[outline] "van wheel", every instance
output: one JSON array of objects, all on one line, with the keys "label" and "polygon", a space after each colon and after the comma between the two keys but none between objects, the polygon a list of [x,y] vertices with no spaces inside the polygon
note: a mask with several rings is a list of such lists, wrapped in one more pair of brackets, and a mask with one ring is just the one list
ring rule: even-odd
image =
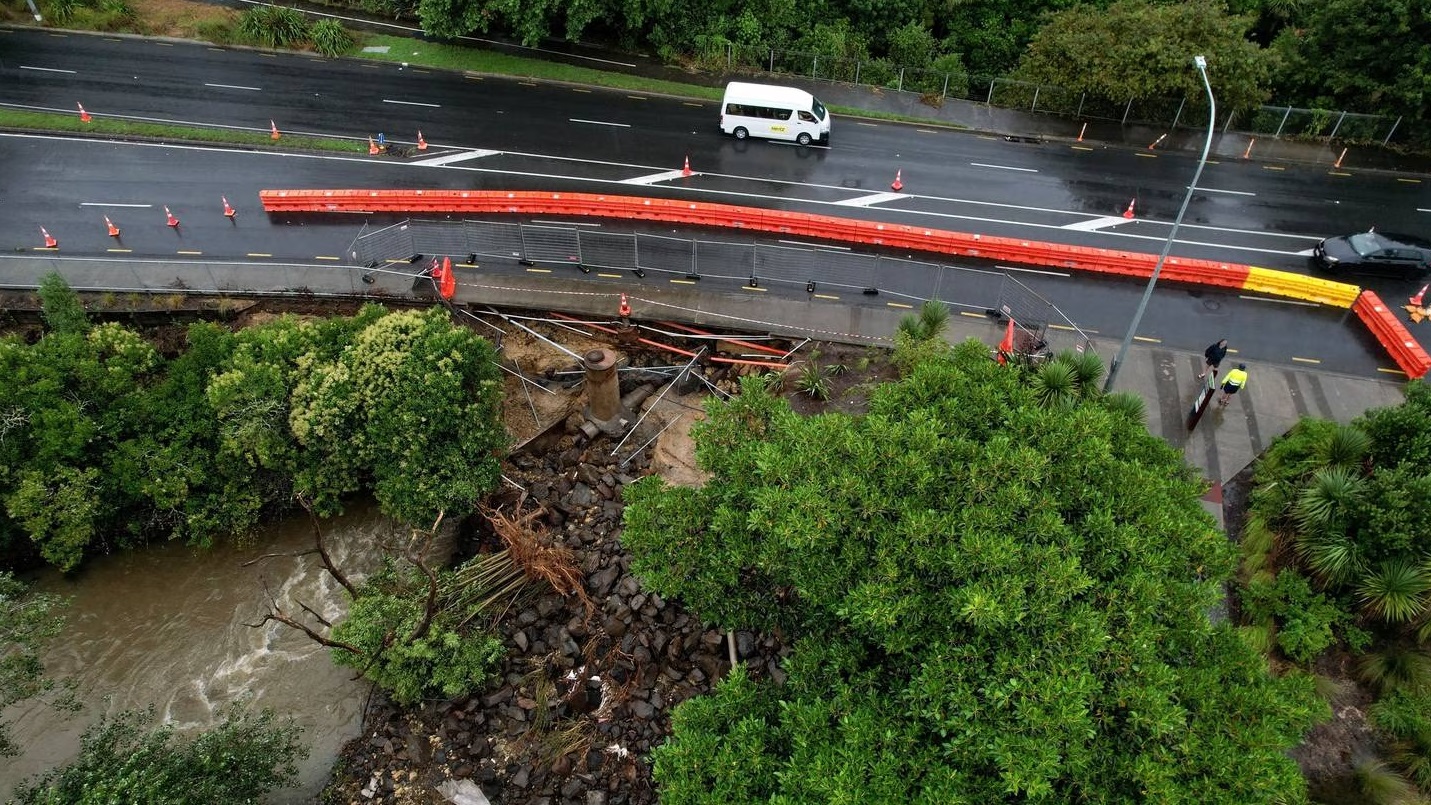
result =
[{"label": "van wheel", "polygon": [[807,133],[800,133],[797,137],[797,143],[801,146],[809,146],[812,140],[811,136]]},{"label": "van wheel", "polygon": [[732,133],[737,140],[745,140],[748,136],[748,132],[746,128],[742,127],[736,127]]}]

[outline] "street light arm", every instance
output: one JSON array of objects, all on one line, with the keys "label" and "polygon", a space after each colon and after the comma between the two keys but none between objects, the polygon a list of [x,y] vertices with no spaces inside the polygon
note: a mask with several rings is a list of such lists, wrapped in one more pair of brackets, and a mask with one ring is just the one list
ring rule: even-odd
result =
[{"label": "street light arm", "polygon": [[1136,311],[1119,349],[1110,365],[1109,370],[1103,389],[1106,394],[1111,390],[1118,372],[1131,345],[1163,267],[1174,243],[1181,224],[1197,186],[1209,154],[1215,128],[1216,110],[1215,100],[1206,71],[1207,64],[1204,55],[1194,56],[1194,62],[1205,88],[1209,102],[1209,120],[1205,142],[1194,174],[1161,252],[1146,286]]}]

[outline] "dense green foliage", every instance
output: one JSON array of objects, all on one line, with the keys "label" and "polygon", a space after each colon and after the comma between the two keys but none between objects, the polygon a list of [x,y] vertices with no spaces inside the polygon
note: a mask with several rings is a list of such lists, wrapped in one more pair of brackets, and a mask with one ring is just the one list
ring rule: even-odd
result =
[{"label": "dense green foliage", "polygon": [[953,351],[921,349],[906,378],[877,388],[864,415],[800,416],[752,380],[728,403],[713,402],[696,435],[698,461],[713,477],[700,489],[666,487],[655,477],[627,487],[625,542],[645,583],[723,627],[782,631],[793,645],[784,685],[754,682],[733,672],[711,696],[685,702],[673,715],[673,738],[654,755],[663,802],[1012,802],[1024,800],[1233,803],[1295,801],[1305,797],[1303,778],[1285,752],[1324,710],[1305,675],[1277,678],[1230,626],[1208,621],[1235,558],[1198,503],[1200,483],[1173,449],[1079,380],[1095,371],[1070,359],[1056,362],[1071,379],[1067,397],[1041,401],[1029,373],[993,363],[984,345],[970,342]]},{"label": "dense green foliage", "polygon": [[0,473],[0,558],[9,561],[29,550],[63,570],[74,569],[87,554],[159,538],[206,544],[216,537],[249,532],[266,509],[288,505],[296,491],[314,500],[321,514],[335,513],[346,494],[372,490],[385,512],[413,525],[428,526],[443,510],[456,517],[467,513],[498,478],[498,455],[506,438],[499,420],[500,387],[489,342],[452,324],[444,311],[390,313],[371,305],[354,317],[305,322],[287,317],[233,334],[209,323],[190,326],[185,352],[168,360],[136,333],[112,322],[90,327],[73,316],[74,301],[56,288],[46,295],[46,318],[56,326],[32,346],[14,338],[0,340]]},{"label": "dense green foliage", "polygon": [[[8,573],[0,572],[0,715],[12,704],[65,689],[46,673],[39,653],[45,644],[61,632],[64,621],[59,614],[64,602],[52,595],[29,593],[25,584]],[[0,716],[0,757],[18,754],[20,749],[11,739],[8,723]],[[61,697],[55,703],[68,706],[68,697]]]},{"label": "dense green foliage", "polygon": [[267,791],[293,782],[297,773],[295,762],[306,755],[298,740],[300,729],[290,722],[279,722],[269,710],[253,716],[235,708],[228,711],[220,724],[190,739],[178,738],[169,724],[151,728],[154,713],[123,712],[86,730],[77,759],[17,788],[16,797],[20,805],[112,805],[116,803],[146,803],[150,805],[212,805],[216,803],[257,803]]},{"label": "dense green foliage", "polygon": [[[401,704],[412,705],[427,697],[453,698],[476,691],[488,684],[499,670],[505,647],[500,639],[462,622],[461,614],[447,609],[437,610],[429,623],[424,619],[428,579],[417,568],[389,563],[363,585],[346,619],[335,627],[332,638],[360,650],[333,650],[336,663],[359,670]],[[452,571],[438,572],[440,586],[451,586]]]},{"label": "dense green foliage", "polygon": [[1313,590],[1305,577],[1290,569],[1283,569],[1272,582],[1256,578],[1241,592],[1245,618],[1253,624],[1274,624],[1277,645],[1288,657],[1302,664],[1308,664],[1336,641],[1332,627],[1340,626],[1346,618],[1345,613],[1325,596]]}]

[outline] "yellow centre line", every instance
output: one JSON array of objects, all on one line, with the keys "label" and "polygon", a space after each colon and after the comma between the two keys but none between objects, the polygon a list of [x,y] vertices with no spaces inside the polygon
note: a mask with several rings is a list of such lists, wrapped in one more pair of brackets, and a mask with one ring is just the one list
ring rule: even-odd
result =
[{"label": "yellow centre line", "polygon": [[637,100],[641,100],[643,101],[648,99],[643,96],[627,95],[626,97],[629,99]]},{"label": "yellow centre line", "polygon": [[1161,343],[1161,339],[1138,336],[1135,336],[1135,340],[1151,343]]},{"label": "yellow centre line", "polygon": [[529,86],[533,87],[538,86],[536,82],[520,81],[517,83],[522,86]]},{"label": "yellow centre line", "polygon": [[598,277],[609,278],[614,278],[619,279],[623,278],[621,274],[606,273],[598,272],[597,275]]},{"label": "yellow centre line", "polygon": [[959,315],[969,317],[980,319],[984,319],[987,317],[984,315],[966,311],[959,311]]},{"label": "yellow centre line", "polygon": [[1090,151],[1095,150],[1091,147],[1078,145],[1069,146],[1074,150]]},{"label": "yellow centre line", "polygon": [[1320,360],[1293,356],[1291,359],[1295,362],[1307,363],[1312,364],[1319,364],[1322,362]]},{"label": "yellow centre line", "polygon": [[1421,183],[1421,179],[1411,178],[1406,178],[1398,177],[1397,180],[1398,182],[1409,183]]},{"label": "yellow centre line", "polygon": [[1263,165],[1262,168],[1266,170],[1283,171],[1286,169],[1282,166],[1270,165]]},{"label": "yellow centre line", "polygon": [[1135,156],[1147,158],[1157,158],[1157,154],[1146,153],[1142,152],[1135,152]]},{"label": "yellow centre line", "polygon": [[410,261],[406,259],[400,259],[388,258],[385,262],[392,264],[406,264]]},{"label": "yellow centre line", "polygon": [[816,293],[813,297],[824,299],[838,301],[839,297],[835,295],[822,294]]},{"label": "yellow centre line", "polygon": [[685,279],[669,279],[668,282],[675,284],[696,285],[696,281]]},{"label": "yellow centre line", "polygon": [[482,81],[483,77],[478,75],[464,74],[465,77],[471,80]]},{"label": "yellow centre line", "polygon": [[313,58],[309,58],[308,61],[312,62],[321,63],[325,63],[326,61],[325,59]]},{"label": "yellow centre line", "polygon": [[1349,177],[1353,175],[1353,174],[1347,172],[1335,171],[1329,171],[1328,175],[1334,176]]},{"label": "yellow centre line", "polygon": [[760,287],[753,287],[746,285],[741,287],[745,290],[753,292],[760,292],[762,293],[767,291],[767,289]]},{"label": "yellow centre line", "polygon": [[260,257],[267,258],[272,257],[272,253],[247,253],[247,257]]},{"label": "yellow centre line", "polygon": [[1217,165],[1221,163],[1218,161],[1213,160],[1209,160],[1204,164],[1213,165]]},{"label": "yellow centre line", "polygon": [[473,263],[460,263],[456,265],[459,267],[478,268],[480,265]]},{"label": "yellow centre line", "polygon": [[886,302],[886,305],[890,307],[906,309],[912,309],[912,305],[903,303],[895,302]]},{"label": "yellow centre line", "polygon": [[314,258],[318,260],[331,261],[338,261],[342,258],[335,256],[330,256],[318,255]]},{"label": "yellow centre line", "polygon": [[210,47],[206,49],[215,52],[225,52],[225,50],[221,48],[211,47]]},{"label": "yellow centre line", "polygon": [[572,88],[575,92],[591,94],[592,90],[583,88]]},{"label": "yellow centre line", "polygon": [[1382,367],[1378,367],[1376,371],[1380,372],[1404,376],[1407,374],[1404,371],[1397,369],[1386,368]]},{"label": "yellow centre line", "polygon": [[58,251],[58,247],[36,247],[32,250],[37,251],[49,251],[56,252]]},{"label": "yellow centre line", "polygon": [[529,267],[525,269],[529,273],[541,273],[548,274],[552,273],[551,269]]},{"label": "yellow centre line", "polygon": [[175,253],[182,255],[192,255],[196,256],[202,254],[202,251],[194,250],[180,250]]},{"label": "yellow centre line", "polygon": [[683,102],[683,106],[684,105],[696,108],[704,108],[704,104],[692,102]]},{"label": "yellow centre line", "polygon": [[130,249],[122,248],[110,248],[106,251],[113,253],[129,253],[133,251]]}]

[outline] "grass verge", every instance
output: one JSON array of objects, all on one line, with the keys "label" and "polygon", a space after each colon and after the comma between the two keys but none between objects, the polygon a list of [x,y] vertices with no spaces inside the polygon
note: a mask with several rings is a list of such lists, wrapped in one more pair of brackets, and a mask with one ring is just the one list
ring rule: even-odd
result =
[{"label": "grass verge", "polygon": [[91,122],[85,123],[75,114],[24,111],[0,108],[0,128],[20,130],[73,132],[129,137],[143,137],[208,143],[268,147],[279,145],[286,149],[304,149],[356,153],[365,153],[368,144],[354,140],[308,136],[286,135],[275,144],[267,133],[121,120],[95,116]]}]

